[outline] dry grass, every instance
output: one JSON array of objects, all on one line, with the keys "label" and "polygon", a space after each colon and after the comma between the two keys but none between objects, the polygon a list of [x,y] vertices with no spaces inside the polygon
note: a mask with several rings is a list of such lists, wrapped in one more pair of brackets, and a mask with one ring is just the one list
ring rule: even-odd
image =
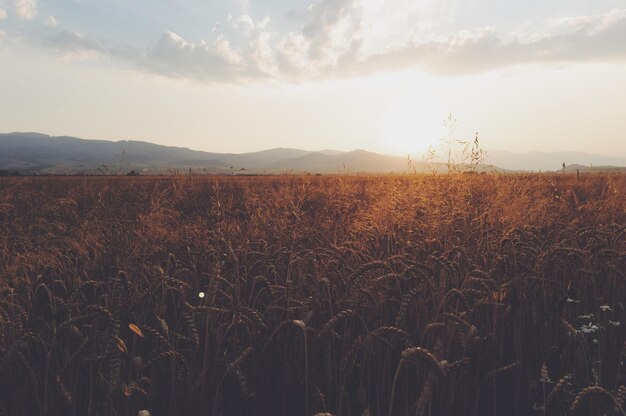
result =
[{"label": "dry grass", "polygon": [[142,408],[154,415],[409,415],[519,415],[624,414],[626,348],[626,175],[546,176],[166,178],[0,178],[0,415],[135,415]]}]

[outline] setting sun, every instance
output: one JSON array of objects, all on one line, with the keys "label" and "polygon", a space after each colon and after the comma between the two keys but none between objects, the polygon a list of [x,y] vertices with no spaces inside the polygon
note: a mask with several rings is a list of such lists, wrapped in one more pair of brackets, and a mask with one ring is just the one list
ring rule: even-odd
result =
[{"label": "setting sun", "polygon": [[418,99],[402,99],[390,103],[380,116],[378,121],[379,135],[388,151],[398,154],[422,155],[430,145],[434,145],[443,135],[443,122],[446,112],[440,109],[438,105],[426,102]]}]

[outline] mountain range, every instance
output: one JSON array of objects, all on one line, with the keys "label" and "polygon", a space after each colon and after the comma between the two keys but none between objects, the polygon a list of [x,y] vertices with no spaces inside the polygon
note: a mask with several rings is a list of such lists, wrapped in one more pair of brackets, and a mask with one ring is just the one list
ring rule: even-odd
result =
[{"label": "mountain range", "polygon": [[[409,168],[417,171],[444,170],[445,166],[441,163],[427,164],[419,160],[409,166],[406,157],[392,156],[362,150],[344,151],[331,150],[313,151],[285,148],[279,148],[238,154],[197,151],[186,148],[159,145],[140,141],[119,141],[89,140],[66,136],[54,137],[38,133],[0,133],[0,171],[30,174],[117,174],[133,171],[150,174],[192,171],[205,174],[307,172],[313,173],[406,172]],[[561,169],[563,163],[580,169],[616,167],[626,167],[626,158],[611,157],[577,152],[565,152],[547,153],[542,152],[516,153],[491,149],[488,153],[487,165],[482,165],[480,170],[543,171],[555,171]]]}]

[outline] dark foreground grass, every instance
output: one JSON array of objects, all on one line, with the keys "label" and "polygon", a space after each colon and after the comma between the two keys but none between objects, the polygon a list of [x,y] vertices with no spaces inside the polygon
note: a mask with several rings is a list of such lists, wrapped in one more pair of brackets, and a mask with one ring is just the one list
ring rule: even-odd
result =
[{"label": "dark foreground grass", "polygon": [[0,415],[135,415],[144,408],[156,415],[309,415],[325,412],[335,415],[593,415],[622,415],[625,405],[626,175],[482,176],[431,177],[87,178],[0,178]]}]

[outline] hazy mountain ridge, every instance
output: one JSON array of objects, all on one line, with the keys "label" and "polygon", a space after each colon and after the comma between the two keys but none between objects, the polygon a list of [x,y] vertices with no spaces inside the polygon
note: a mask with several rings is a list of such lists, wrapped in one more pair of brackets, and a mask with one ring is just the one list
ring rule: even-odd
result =
[{"label": "hazy mountain ridge", "polygon": [[275,173],[287,171],[306,172],[400,172],[406,170],[406,159],[359,150],[348,152],[325,150],[318,152],[287,148],[278,148],[239,154],[197,151],[186,148],[159,145],[147,142],[123,140],[119,141],[89,140],[66,136],[53,137],[37,133],[9,133],[0,135],[0,170],[19,170],[25,173],[123,173],[134,170],[156,173],[174,169],[185,170],[190,168],[201,173],[223,173],[248,171],[252,173]]},{"label": "hazy mountain ridge", "polygon": [[[198,173],[231,173],[240,172],[257,173],[304,172],[327,173],[370,172],[374,173],[389,172],[406,172],[409,168],[406,157],[385,155],[359,149],[347,152],[328,149],[316,151],[288,148],[278,148],[240,154],[197,151],[183,147],[165,146],[142,141],[124,140],[119,141],[89,140],[66,136],[54,137],[38,133],[0,133],[0,170],[27,173],[83,173],[87,174],[124,173],[134,170],[149,173],[161,173],[191,169]],[[552,153],[540,152],[516,153],[498,150],[488,151],[488,162],[493,168],[485,166],[486,170],[502,168],[509,170],[537,171],[560,170],[563,163],[570,167],[566,170],[587,170],[591,166],[595,166],[595,170],[607,170],[626,165],[626,159],[578,152],[562,152]],[[414,166],[417,170],[430,170],[417,157]],[[435,169],[441,172],[443,167],[440,163]]]},{"label": "hazy mountain ridge", "polygon": [[491,164],[512,170],[525,171],[554,171],[562,169],[563,162],[567,166],[574,165],[578,165],[588,169],[594,167],[598,169],[603,168],[622,167],[626,167],[626,158],[615,157],[581,152],[566,151],[562,152],[540,152],[536,151],[521,153],[517,153],[500,150],[489,150],[487,160]]}]

